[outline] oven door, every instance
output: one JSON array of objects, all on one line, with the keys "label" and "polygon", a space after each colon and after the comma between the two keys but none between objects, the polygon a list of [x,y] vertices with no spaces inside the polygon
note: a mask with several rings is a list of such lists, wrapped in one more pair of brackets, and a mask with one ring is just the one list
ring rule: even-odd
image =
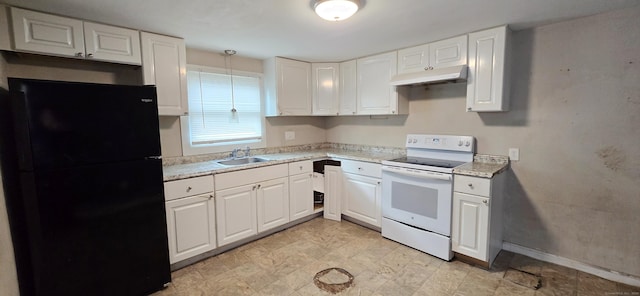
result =
[{"label": "oven door", "polygon": [[419,228],[441,234],[450,237],[451,227],[452,195],[452,174],[441,173],[388,166],[383,166],[382,181],[382,213],[384,217]]}]

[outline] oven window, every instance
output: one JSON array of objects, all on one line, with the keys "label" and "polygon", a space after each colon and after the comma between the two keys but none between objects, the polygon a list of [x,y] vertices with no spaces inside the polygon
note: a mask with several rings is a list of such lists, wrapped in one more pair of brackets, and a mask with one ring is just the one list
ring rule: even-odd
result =
[{"label": "oven window", "polygon": [[431,188],[424,187],[398,182],[392,182],[391,207],[397,209],[415,214],[417,215],[434,219],[437,219],[438,215],[437,211],[438,207],[438,190]]}]

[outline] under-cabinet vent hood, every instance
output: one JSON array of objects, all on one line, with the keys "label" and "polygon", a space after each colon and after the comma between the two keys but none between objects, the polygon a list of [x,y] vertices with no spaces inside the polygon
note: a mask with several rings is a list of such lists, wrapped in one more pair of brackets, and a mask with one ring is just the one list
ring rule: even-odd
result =
[{"label": "under-cabinet vent hood", "polygon": [[390,84],[394,86],[409,85],[415,85],[432,83],[453,80],[466,80],[467,76],[467,65],[459,65],[456,66],[426,70],[418,72],[401,74],[395,76],[390,80]]}]

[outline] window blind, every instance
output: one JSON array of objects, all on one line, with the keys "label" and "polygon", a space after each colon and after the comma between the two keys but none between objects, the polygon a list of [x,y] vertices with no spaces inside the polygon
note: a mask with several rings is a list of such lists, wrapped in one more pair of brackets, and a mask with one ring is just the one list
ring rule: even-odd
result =
[{"label": "window blind", "polygon": [[237,120],[231,119],[233,105],[232,100],[232,87],[231,76],[227,74],[194,70],[189,70],[187,73],[189,120],[192,145],[228,143],[254,139],[259,141],[262,137],[261,103],[260,96],[260,79],[256,77],[237,75],[233,75],[233,101],[235,105]]}]

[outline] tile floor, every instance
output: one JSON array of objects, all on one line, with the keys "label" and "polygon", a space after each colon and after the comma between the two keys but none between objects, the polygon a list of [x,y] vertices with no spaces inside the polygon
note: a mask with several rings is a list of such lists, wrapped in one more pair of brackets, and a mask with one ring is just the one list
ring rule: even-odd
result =
[{"label": "tile floor", "polygon": [[[352,286],[337,295],[549,295],[640,295],[640,288],[609,281],[589,274],[504,251],[500,253],[492,269],[487,271],[456,260],[447,262],[381,237],[379,233],[349,222],[337,222],[317,218],[176,271],[172,273],[173,282],[168,288],[153,295],[315,295],[333,295],[317,288],[312,281],[316,273],[329,267],[340,267],[350,272],[355,278]],[[518,285],[514,281],[524,283],[516,278],[523,274],[510,268],[541,276],[543,285],[537,290]]]}]

